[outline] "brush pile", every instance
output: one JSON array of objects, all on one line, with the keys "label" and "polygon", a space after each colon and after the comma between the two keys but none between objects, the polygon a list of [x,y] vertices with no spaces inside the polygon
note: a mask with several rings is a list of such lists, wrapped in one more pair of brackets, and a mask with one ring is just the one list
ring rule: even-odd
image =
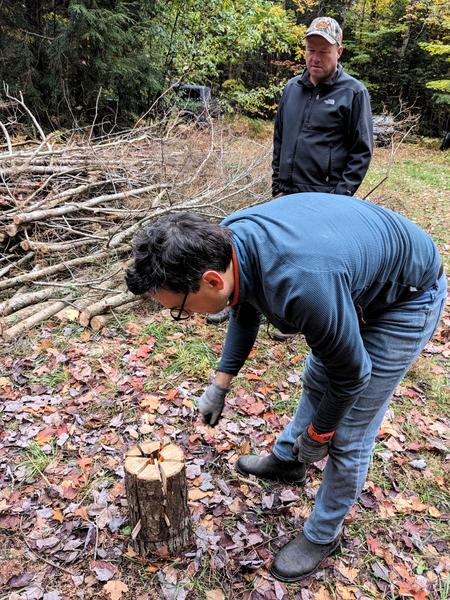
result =
[{"label": "brush pile", "polygon": [[46,136],[21,99],[15,99],[23,114],[25,108],[33,123],[34,138],[19,142],[9,134],[11,123],[0,120],[0,129],[7,141],[0,149],[0,323],[3,340],[12,340],[49,318],[77,320],[83,325],[99,329],[119,312],[138,300],[125,289],[123,277],[134,233],[144,224],[171,211],[193,210],[214,218],[221,218],[229,211],[263,201],[268,197],[268,147],[255,142],[243,151],[239,138],[219,123],[202,129],[193,124],[181,123],[177,117],[112,135],[95,137],[96,127]]}]

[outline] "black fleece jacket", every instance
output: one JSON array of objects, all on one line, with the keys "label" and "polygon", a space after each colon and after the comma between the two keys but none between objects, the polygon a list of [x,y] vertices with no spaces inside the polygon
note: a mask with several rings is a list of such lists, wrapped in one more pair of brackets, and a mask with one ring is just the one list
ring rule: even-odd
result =
[{"label": "black fleece jacket", "polygon": [[314,192],[323,192],[347,195],[353,195],[363,180],[371,159],[373,147],[373,129],[369,93],[361,82],[347,74],[339,63],[336,73],[332,78],[315,86],[310,81],[308,71],[290,80],[285,87],[276,116],[274,135],[272,190],[274,196],[279,193]]}]

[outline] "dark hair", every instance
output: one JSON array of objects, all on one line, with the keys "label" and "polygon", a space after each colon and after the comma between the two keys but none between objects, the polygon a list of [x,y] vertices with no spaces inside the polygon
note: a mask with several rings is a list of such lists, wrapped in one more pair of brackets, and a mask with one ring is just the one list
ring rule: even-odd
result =
[{"label": "dark hair", "polygon": [[161,288],[182,293],[199,291],[202,274],[209,269],[225,272],[232,258],[231,241],[231,231],[220,224],[214,223],[195,213],[189,212],[182,212],[168,215],[139,230],[135,237],[133,245],[134,265],[127,270],[126,281],[129,290],[136,295],[155,291]]}]

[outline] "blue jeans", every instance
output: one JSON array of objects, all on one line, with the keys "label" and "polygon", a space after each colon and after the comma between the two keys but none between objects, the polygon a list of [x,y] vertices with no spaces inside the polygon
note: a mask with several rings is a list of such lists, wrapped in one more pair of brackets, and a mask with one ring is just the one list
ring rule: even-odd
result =
[{"label": "blue jeans", "polygon": [[[304,534],[311,542],[325,544],[330,543],[340,535],[344,519],[361,492],[366,479],[375,439],[395,389],[433,334],[439,322],[446,298],[446,279],[444,273],[436,284],[414,298],[391,306],[373,322],[360,326],[365,347],[372,361],[372,373],[370,381],[366,389],[341,420],[329,445],[329,455],[323,474],[322,482],[317,494],[313,511],[305,523]],[[294,418],[280,435],[272,452],[281,460],[295,460],[292,450],[293,443],[311,421],[327,386],[327,378],[322,363],[310,353],[306,361],[303,392]]]}]

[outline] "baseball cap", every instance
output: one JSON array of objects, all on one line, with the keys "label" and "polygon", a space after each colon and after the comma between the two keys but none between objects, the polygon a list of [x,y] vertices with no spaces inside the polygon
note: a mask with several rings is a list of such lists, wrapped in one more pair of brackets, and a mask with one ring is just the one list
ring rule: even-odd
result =
[{"label": "baseball cap", "polygon": [[316,18],[312,21],[306,33],[306,37],[313,35],[317,35],[321,36],[331,44],[337,44],[338,46],[342,46],[342,42],[343,36],[341,27],[335,19],[326,16]]}]

